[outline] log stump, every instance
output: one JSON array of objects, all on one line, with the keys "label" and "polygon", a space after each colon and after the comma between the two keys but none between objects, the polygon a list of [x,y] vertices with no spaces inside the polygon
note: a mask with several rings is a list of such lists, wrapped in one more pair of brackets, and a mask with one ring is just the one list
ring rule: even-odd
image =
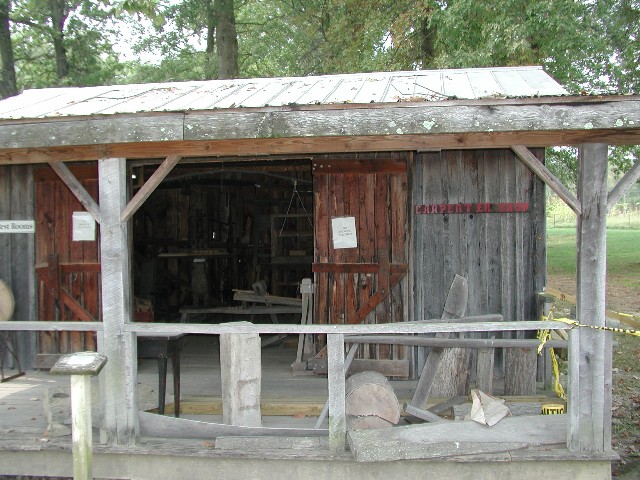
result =
[{"label": "log stump", "polygon": [[346,380],[345,390],[346,394],[345,403],[348,429],[372,429],[387,428],[398,423],[400,416],[400,405],[393,389],[385,376],[377,372],[369,371],[353,375]]}]

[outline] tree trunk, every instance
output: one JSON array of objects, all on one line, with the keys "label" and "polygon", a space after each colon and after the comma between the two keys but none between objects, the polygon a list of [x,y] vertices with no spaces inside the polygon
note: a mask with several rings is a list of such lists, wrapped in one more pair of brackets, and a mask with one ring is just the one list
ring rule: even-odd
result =
[{"label": "tree trunk", "polygon": [[431,10],[428,6],[424,11],[424,16],[421,20],[420,32],[421,34],[421,45],[420,59],[422,64],[422,68],[428,68],[432,66],[435,54],[436,27],[431,22]]},{"label": "tree trunk", "polygon": [[56,70],[58,81],[64,80],[69,74],[70,70],[66,50],[64,46],[64,27],[67,15],[66,8],[66,0],[49,0],[53,28],[52,31],[52,37],[56,62]]},{"label": "tree trunk", "polygon": [[217,19],[216,39],[217,49],[218,77],[220,79],[238,78],[238,48],[234,9],[234,0],[214,0],[214,8]]},{"label": "tree trunk", "polygon": [[204,74],[207,81],[215,78],[215,50],[216,40],[215,36],[216,34],[217,18],[213,3],[213,0],[205,0],[205,6],[207,23],[206,25],[207,31],[206,52]]},{"label": "tree trunk", "polygon": [[18,94],[17,86],[12,43],[11,39],[9,18],[10,4],[10,0],[0,0],[0,55],[2,63],[0,94],[1,98],[7,98]]}]

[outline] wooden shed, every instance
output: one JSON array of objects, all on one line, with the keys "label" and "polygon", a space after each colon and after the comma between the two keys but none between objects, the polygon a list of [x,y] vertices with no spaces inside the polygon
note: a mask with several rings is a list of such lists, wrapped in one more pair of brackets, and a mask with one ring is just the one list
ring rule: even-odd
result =
[{"label": "wooden shed", "polygon": [[[328,351],[331,453],[344,451],[344,335],[491,331],[480,323],[423,323],[442,316],[450,283],[459,274],[469,283],[466,316],[502,314],[505,332],[534,332],[541,313],[535,296],[546,286],[545,184],[566,201],[578,216],[578,320],[584,324],[604,326],[605,245],[606,211],[639,176],[635,166],[611,193],[607,193],[607,145],[636,144],[640,131],[638,96],[571,96],[539,67],[374,73],[296,78],[277,78],[33,90],[0,102],[0,275],[16,296],[15,322],[0,322],[0,329],[18,331],[18,349],[23,366],[46,368],[62,353],[98,349],[110,359],[102,376],[106,408],[102,431],[109,446],[134,445],[140,436],[135,387],[137,335],[180,333],[314,333],[316,354]],[[552,459],[548,472],[583,462],[604,478],[611,458],[611,334],[583,329],[571,332],[567,443],[563,454]],[[264,286],[275,297],[297,298],[301,279],[312,278],[315,288],[313,323],[305,329],[284,314],[277,323],[268,315],[253,328],[219,325],[234,319],[234,291]],[[426,358],[407,345],[370,342],[357,351],[374,368],[393,378],[417,378]],[[575,197],[544,166],[544,146],[580,145],[579,184]],[[453,396],[468,374],[465,361],[455,380],[443,394]],[[530,364],[529,353],[504,361],[504,370]],[[418,468],[420,462],[392,463],[384,468]]]}]

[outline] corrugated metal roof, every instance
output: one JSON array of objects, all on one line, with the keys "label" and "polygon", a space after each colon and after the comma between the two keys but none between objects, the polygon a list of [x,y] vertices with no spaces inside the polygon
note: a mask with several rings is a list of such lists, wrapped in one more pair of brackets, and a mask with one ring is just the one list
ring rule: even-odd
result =
[{"label": "corrugated metal roof", "polygon": [[51,88],[26,91],[17,96],[0,101],[0,119],[42,118],[156,112],[176,112],[218,109],[343,104],[360,104],[442,100],[550,96],[568,95],[567,91],[539,67],[497,67],[491,68],[368,73],[302,77],[244,79],[85,87]]}]

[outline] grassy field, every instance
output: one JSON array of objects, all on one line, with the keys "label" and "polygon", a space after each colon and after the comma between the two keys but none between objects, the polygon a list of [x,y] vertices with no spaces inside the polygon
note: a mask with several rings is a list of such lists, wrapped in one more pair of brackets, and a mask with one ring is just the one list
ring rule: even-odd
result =
[{"label": "grassy field", "polygon": [[[607,274],[609,281],[613,281],[621,287],[640,289],[640,230],[630,229],[619,229],[609,228],[607,232]],[[549,275],[575,275],[576,269],[576,233],[575,228],[548,228],[547,249],[548,271]]]}]

